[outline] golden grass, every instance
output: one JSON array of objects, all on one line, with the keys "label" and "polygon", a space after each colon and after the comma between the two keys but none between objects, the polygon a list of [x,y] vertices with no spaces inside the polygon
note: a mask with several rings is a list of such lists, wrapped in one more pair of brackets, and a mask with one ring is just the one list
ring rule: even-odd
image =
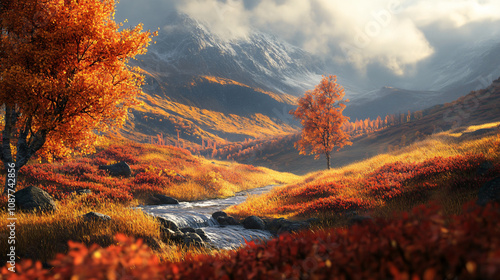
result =
[{"label": "golden grass", "polygon": [[296,128],[288,125],[276,124],[274,120],[263,114],[257,113],[247,117],[202,109],[168,100],[160,97],[153,97],[146,95],[141,97],[145,103],[140,106],[133,109],[147,114],[145,121],[160,122],[168,121],[170,119],[182,123],[187,122],[194,126],[197,135],[203,135],[208,138],[216,140],[218,142],[225,142],[225,140],[212,133],[208,132],[213,130],[229,134],[236,134],[249,136],[255,138],[262,138],[287,134],[297,132]]},{"label": "golden grass", "polygon": [[278,172],[264,167],[252,167],[236,163],[208,160],[201,158],[199,159],[206,168],[202,168],[191,166],[185,166],[180,173],[185,174],[190,178],[185,182],[167,188],[163,194],[171,196],[183,201],[193,201],[214,198],[221,198],[233,196],[235,193],[259,187],[275,184],[286,184],[291,183],[299,179],[299,176],[289,173]]},{"label": "golden grass", "polygon": [[[68,249],[67,244],[69,240],[82,242],[88,245],[98,244],[104,247],[114,244],[114,237],[117,233],[121,233],[143,239],[160,259],[177,262],[182,260],[189,254],[193,255],[200,254],[214,254],[213,250],[209,249],[182,246],[174,244],[169,241],[161,241],[159,223],[142,211],[118,204],[103,204],[96,206],[87,205],[81,202],[79,198],[75,198],[58,204],[58,210],[52,213],[34,213],[16,212],[16,254],[23,259],[29,258],[47,262],[53,259],[56,253],[65,253]],[[85,221],[81,216],[91,211],[98,212],[109,216],[113,219],[107,222]],[[0,236],[7,236],[8,232],[7,224],[8,213],[0,213]],[[8,246],[7,242],[0,242],[0,248],[1,252],[7,252]]]}]

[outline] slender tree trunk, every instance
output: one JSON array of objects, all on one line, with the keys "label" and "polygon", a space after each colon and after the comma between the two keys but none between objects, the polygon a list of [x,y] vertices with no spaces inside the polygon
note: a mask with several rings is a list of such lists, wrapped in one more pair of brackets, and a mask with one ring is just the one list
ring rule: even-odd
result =
[{"label": "slender tree trunk", "polygon": [[330,153],[326,152],[325,154],[327,161],[327,167],[329,171],[330,169]]}]

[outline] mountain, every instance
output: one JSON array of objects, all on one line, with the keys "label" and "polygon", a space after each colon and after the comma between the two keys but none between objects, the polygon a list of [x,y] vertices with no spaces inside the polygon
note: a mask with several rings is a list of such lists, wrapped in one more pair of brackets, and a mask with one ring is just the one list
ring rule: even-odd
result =
[{"label": "mountain", "polygon": [[[436,54],[421,66],[420,76],[416,79],[423,81],[421,87],[430,90],[444,92],[443,98],[449,98],[445,102],[451,101],[471,91],[487,87],[496,77],[500,76],[500,41],[496,40],[485,40],[487,41],[472,42],[469,44],[461,46],[454,46],[446,50],[446,53]],[[467,91],[464,93],[456,93],[461,91]]]},{"label": "mountain", "polygon": [[355,102],[351,102],[345,110],[344,114],[352,119],[356,118],[361,119],[370,118],[374,119],[378,116],[384,116],[388,114],[405,113],[409,110],[413,112],[421,109],[426,108],[430,105],[437,104],[437,100],[440,96],[441,92],[431,91],[425,91],[407,90],[386,86],[379,90],[373,91],[366,95],[355,100]]},{"label": "mountain", "polygon": [[245,38],[226,40],[211,32],[206,25],[189,17],[185,14],[174,12],[167,17],[165,25],[161,29],[154,45],[150,47],[147,56],[150,63],[143,65],[149,71],[161,72],[165,75],[170,76],[184,75],[191,76],[208,76],[221,77],[239,82],[255,88],[259,88],[264,90],[295,95],[302,95],[304,91],[313,87],[320,79],[320,75],[325,73],[323,62],[316,57],[271,35],[260,32],[252,32]]},{"label": "mountain", "polygon": [[465,45],[455,45],[430,57],[417,66],[416,74],[393,81],[392,85],[369,91],[356,95],[345,111],[346,115],[357,118],[370,118],[403,112],[421,110],[434,105],[450,102],[475,90],[488,87],[496,77],[500,76],[500,41],[489,40],[469,43]]},{"label": "mountain", "polygon": [[320,80],[324,67],[318,58],[271,35],[255,32],[244,38],[227,41],[212,33],[206,25],[180,13],[171,13],[156,39],[156,43],[149,48],[148,53],[131,62],[133,66],[139,66],[146,77],[146,83],[143,87],[145,95],[140,98],[145,104],[134,110],[123,134],[138,141],[147,141],[150,136],[165,135],[171,143],[176,141],[178,130],[182,139],[192,143],[201,143],[201,139],[206,138],[218,141],[241,141],[248,138],[260,138],[297,132],[298,124],[288,113],[295,106],[298,95],[311,88]]}]

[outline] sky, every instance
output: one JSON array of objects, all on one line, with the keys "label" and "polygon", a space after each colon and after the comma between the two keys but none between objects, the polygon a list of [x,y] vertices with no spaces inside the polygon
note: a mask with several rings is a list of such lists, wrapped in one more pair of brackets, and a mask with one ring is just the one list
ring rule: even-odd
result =
[{"label": "sky", "polygon": [[369,73],[383,73],[397,77],[411,76],[419,64],[436,55],[445,54],[447,50],[455,46],[480,41],[500,38],[500,0],[308,0],[142,0],[121,0],[117,7],[116,20],[121,21],[128,19],[128,24],[134,25],[142,21],[146,28],[154,30],[160,27],[166,16],[173,10],[180,11],[208,24],[220,37],[230,40],[247,37],[253,30],[269,32],[290,43],[335,62],[348,64],[362,75]]}]

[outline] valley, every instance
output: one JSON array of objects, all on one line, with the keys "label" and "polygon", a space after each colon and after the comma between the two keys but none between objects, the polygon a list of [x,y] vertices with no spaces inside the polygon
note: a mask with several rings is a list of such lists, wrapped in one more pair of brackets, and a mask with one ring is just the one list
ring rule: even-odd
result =
[{"label": "valley", "polygon": [[[500,279],[500,42],[494,38],[463,43],[458,33],[448,34],[450,42],[437,37],[454,24],[421,23],[426,17],[402,21],[419,7],[388,15],[388,23],[363,46],[353,46],[354,58],[337,52],[339,47],[328,36],[347,43],[349,24],[335,26],[320,20],[326,13],[331,21],[333,9],[311,12],[318,21],[303,19],[302,9],[258,21],[260,15],[243,16],[238,9],[250,12],[285,8],[290,1],[249,2],[215,1],[212,20],[206,20],[205,1],[177,3],[161,12],[157,34],[114,25],[114,2],[88,0],[81,13],[92,11],[107,19],[102,29],[115,28],[112,41],[92,26],[78,33],[64,27],[46,29],[57,22],[35,16],[26,8],[28,21],[19,21],[0,4],[0,22],[15,22],[1,27],[0,50],[0,126],[2,142],[0,156],[6,168],[0,171],[11,194],[0,196],[0,246],[2,267],[0,279],[394,279],[398,280],[467,279]],[[70,38],[95,34],[83,45],[76,39],[77,55],[52,53],[53,66],[47,67],[49,59],[40,55],[51,42],[60,40],[61,49],[74,43],[55,36],[57,30],[67,31]],[[24,25],[43,30],[19,50],[5,46],[30,32],[17,33]],[[70,4],[50,2],[42,14],[66,11]],[[387,11],[371,12],[367,27],[379,26]],[[392,33],[394,25],[417,30],[415,37]],[[297,21],[318,26],[295,34],[291,31]],[[126,56],[120,52],[133,49],[140,37],[146,47]],[[221,33],[221,21],[225,28],[241,31],[236,37]],[[17,61],[2,54],[30,53]],[[63,16],[75,23],[93,16],[72,19],[70,12]],[[156,7],[146,0],[132,7]],[[402,54],[397,41],[404,41],[408,51]],[[94,63],[87,62],[86,52],[94,52]],[[299,154],[299,140],[310,143]],[[394,48],[379,42],[393,38]],[[236,24],[240,19],[247,24],[242,32]],[[20,73],[34,75],[24,82]],[[281,25],[284,34],[272,33]],[[309,33],[322,35],[312,41]],[[428,38],[423,47],[419,39]],[[24,159],[27,165],[15,166]],[[218,8],[229,5],[228,12]],[[22,66],[29,70],[16,73]]]}]

